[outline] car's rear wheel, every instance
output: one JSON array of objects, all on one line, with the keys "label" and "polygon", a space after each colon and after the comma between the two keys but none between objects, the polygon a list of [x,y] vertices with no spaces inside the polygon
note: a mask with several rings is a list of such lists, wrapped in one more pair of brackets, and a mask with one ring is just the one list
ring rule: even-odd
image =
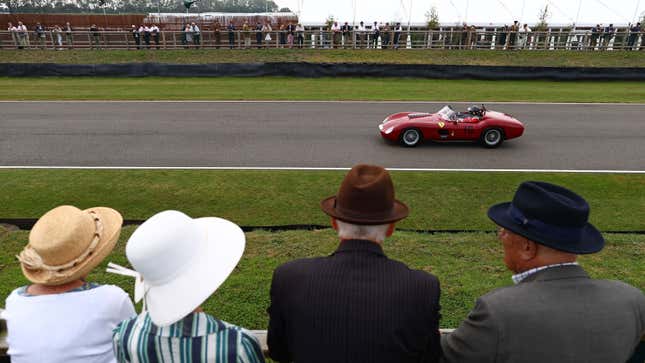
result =
[{"label": "car's rear wheel", "polygon": [[402,132],[400,138],[401,143],[405,146],[408,147],[414,147],[420,143],[422,139],[420,131],[418,129],[410,128],[412,129],[407,129]]},{"label": "car's rear wheel", "polygon": [[484,131],[481,136],[481,142],[485,147],[490,148],[495,148],[499,146],[503,143],[504,139],[503,132],[499,129],[495,128],[491,128]]}]

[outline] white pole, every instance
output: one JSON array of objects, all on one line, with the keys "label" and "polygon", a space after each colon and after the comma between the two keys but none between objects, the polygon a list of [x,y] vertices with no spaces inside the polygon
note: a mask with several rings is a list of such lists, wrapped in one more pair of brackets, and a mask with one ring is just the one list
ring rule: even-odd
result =
[{"label": "white pole", "polygon": [[467,19],[468,15],[469,5],[469,0],[466,0],[466,6],[464,18],[464,22],[468,23],[468,17]]},{"label": "white pole", "polygon": [[575,25],[577,26],[579,20],[579,16],[582,4],[582,0],[580,0],[575,21]]},{"label": "white pole", "polygon": [[522,5],[521,15],[520,18],[520,25],[521,27],[521,23],[525,22],[524,21],[523,18],[525,7],[526,0],[523,0]]},{"label": "white pole", "polygon": [[353,0],[352,3],[353,18],[352,23],[352,28],[355,28],[355,22],[356,12],[357,4],[357,0]]},{"label": "white pole", "polygon": [[412,1],[414,0],[410,0],[409,8],[408,10],[409,14],[408,21],[408,34],[410,31],[411,25],[412,7]]},{"label": "white pole", "polygon": [[640,0],[637,0],[637,4],[635,9],[633,19],[635,24],[636,23],[637,23],[639,19],[638,18],[638,11],[640,7]]}]

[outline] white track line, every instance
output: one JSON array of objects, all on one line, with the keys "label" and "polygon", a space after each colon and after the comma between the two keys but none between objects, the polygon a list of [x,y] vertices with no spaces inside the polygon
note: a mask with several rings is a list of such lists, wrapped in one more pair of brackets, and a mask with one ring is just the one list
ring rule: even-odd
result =
[{"label": "white track line", "polygon": [[[167,167],[157,166],[149,167],[127,166],[0,166],[0,170],[23,169],[59,169],[82,170],[248,170],[303,171],[346,171],[352,169],[349,167],[207,167],[209,166],[199,167],[192,166],[181,167],[171,166]],[[595,173],[602,174],[645,174],[645,170],[578,170],[556,169],[457,169],[435,168],[386,168],[391,171],[433,172],[502,172],[506,173],[510,172],[527,173],[568,173],[591,174]]]},{"label": "white track line", "polygon": [[351,100],[347,101],[321,100],[299,100],[295,101],[285,100],[17,100],[13,101],[9,100],[0,100],[0,103],[238,103],[242,104],[249,103],[264,103],[289,104],[298,103],[302,104],[309,103],[328,103],[351,104],[481,104],[520,105],[592,105],[621,106],[645,106],[645,103],[587,103],[583,102],[579,103],[571,102],[572,103],[560,102],[531,102],[509,101],[505,102],[489,101],[396,101],[369,101]]}]

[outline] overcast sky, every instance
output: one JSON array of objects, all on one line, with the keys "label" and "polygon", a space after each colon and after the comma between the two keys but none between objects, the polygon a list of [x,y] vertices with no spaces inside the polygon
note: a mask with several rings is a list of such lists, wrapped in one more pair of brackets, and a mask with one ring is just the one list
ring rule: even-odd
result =
[{"label": "overcast sky", "polygon": [[571,24],[578,20],[578,24],[604,23],[626,24],[645,12],[645,0],[427,0],[423,1],[419,0],[273,0],[281,7],[288,7],[295,12],[300,11],[300,20],[304,23],[322,23],[329,15],[342,22],[347,21],[351,24],[354,18],[354,7],[356,24],[362,20],[366,22],[380,21],[384,22],[399,21],[406,24],[410,16],[412,23],[425,23],[425,14],[433,5],[437,8],[441,24],[463,22],[482,24],[497,23],[510,23],[514,20],[531,23],[537,22],[539,13],[547,4],[551,13],[549,24]]}]

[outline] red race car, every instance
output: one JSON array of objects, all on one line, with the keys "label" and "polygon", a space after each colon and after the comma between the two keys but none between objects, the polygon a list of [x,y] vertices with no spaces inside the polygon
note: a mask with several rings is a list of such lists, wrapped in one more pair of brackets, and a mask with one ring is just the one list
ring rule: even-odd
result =
[{"label": "red race car", "polygon": [[486,109],[482,104],[482,108],[475,106],[469,107],[466,112],[455,112],[449,104],[436,113],[401,112],[388,116],[378,127],[383,138],[400,143],[408,147],[414,147],[424,140],[443,141],[478,141],[484,146],[490,148],[498,147],[503,141],[521,136],[525,130],[523,124],[511,115]]}]

